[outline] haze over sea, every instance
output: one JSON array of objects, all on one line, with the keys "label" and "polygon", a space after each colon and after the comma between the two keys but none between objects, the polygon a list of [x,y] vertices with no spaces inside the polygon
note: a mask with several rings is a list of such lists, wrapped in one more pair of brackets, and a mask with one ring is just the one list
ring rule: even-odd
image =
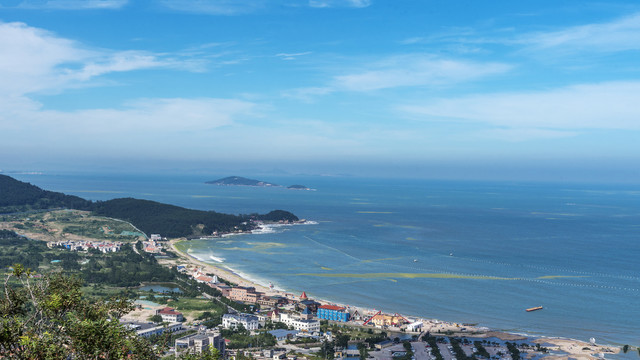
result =
[{"label": "haze over sea", "polygon": [[[318,191],[298,191],[281,188],[230,187],[207,185],[203,182],[232,174],[204,176],[176,175],[41,175],[9,174],[46,189],[98,200],[125,197],[144,198],[191,208],[237,214],[284,209],[318,224],[278,227],[272,233],[190,241],[186,246],[190,254],[200,259],[228,267],[266,285],[270,281],[278,288],[342,303],[457,322],[474,323],[496,329],[539,335],[569,337],[584,340],[595,337],[599,343],[640,345],[640,265],[640,188],[632,185],[606,185],[370,179],[339,177],[262,177],[258,179],[284,185],[304,184]],[[525,308],[542,305],[545,310],[527,313]]]}]

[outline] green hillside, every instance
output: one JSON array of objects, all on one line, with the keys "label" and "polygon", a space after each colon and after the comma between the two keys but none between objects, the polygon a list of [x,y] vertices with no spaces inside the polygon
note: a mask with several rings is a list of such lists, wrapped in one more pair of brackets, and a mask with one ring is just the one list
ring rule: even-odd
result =
[{"label": "green hillside", "polygon": [[275,210],[267,214],[237,215],[224,214],[213,211],[194,210],[147,200],[128,198],[123,198],[104,201],[93,202],[74,196],[43,190],[33,185],[0,175],[0,213],[5,213],[30,210],[62,208],[92,211],[96,215],[109,217],[127,221],[147,234],[158,233],[166,237],[185,237],[209,235],[215,232],[224,233],[239,231],[248,231],[255,227],[250,220],[275,221],[295,221],[299,219],[293,214],[283,210]]},{"label": "green hillside", "polygon": [[0,213],[6,213],[33,210],[49,209],[54,208],[71,208],[81,210],[90,210],[92,206],[92,202],[78,197],[57,192],[47,191],[31,184],[19,181],[9,176],[4,175],[0,175]]}]

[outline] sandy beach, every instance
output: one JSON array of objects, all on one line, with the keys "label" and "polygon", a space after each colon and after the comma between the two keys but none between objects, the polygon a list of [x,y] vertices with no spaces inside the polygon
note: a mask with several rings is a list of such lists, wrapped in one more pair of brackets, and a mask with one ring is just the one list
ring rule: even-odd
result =
[{"label": "sandy beach", "polygon": [[246,279],[231,271],[202,261],[192,256],[181,251],[175,246],[177,242],[188,241],[183,238],[181,239],[173,239],[168,242],[170,249],[180,257],[179,260],[163,260],[160,262],[175,265],[185,265],[190,266],[193,270],[198,269],[207,274],[215,275],[239,286],[251,287],[255,287],[257,291],[263,292],[267,294],[275,294],[278,292],[273,291],[267,287]]},{"label": "sandy beach", "polygon": [[608,354],[616,354],[620,352],[620,348],[612,346],[592,345],[589,343],[573,339],[553,338],[540,338],[533,341],[546,347],[553,351],[561,351],[570,354],[570,356],[564,355],[554,355],[549,358],[556,359],[590,359],[599,358],[599,354],[607,355]]},{"label": "sandy beach", "polygon": [[[175,245],[179,242],[188,240],[184,239],[171,239],[168,244],[172,251],[178,255],[179,259],[168,260],[164,259],[160,262],[170,265],[186,265],[194,270],[199,269],[205,273],[214,275],[241,286],[250,287],[255,287],[257,291],[263,292],[267,295],[286,295],[281,291],[277,291],[255,282],[244,278],[229,270],[200,260],[179,250]],[[539,337],[532,341],[538,343],[554,352],[562,352],[566,354],[550,355],[546,358],[555,359],[599,359],[601,354],[617,354],[621,348],[613,346],[592,345],[583,341],[570,339]],[[472,337],[483,338],[495,337],[505,341],[511,341],[524,340],[533,338],[523,335],[491,330],[483,328],[464,326],[468,329],[464,332],[459,331],[463,325],[432,319],[417,319],[424,323],[423,331],[428,331],[435,334],[451,331],[458,336],[469,336],[473,333]],[[362,314],[373,314],[375,310],[343,304],[338,305],[356,309]],[[314,299],[323,304],[331,304],[331,302],[320,299]]]}]

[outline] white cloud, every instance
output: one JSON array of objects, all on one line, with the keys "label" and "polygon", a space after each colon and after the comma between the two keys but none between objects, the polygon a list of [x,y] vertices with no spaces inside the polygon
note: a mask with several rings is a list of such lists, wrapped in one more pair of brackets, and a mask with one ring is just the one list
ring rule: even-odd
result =
[{"label": "white cloud", "polygon": [[611,52],[631,50],[640,50],[640,12],[632,15],[614,20],[610,22],[577,26],[571,27],[557,31],[535,33],[519,37],[515,42],[530,46],[533,50],[548,49],[552,49],[563,53],[577,51],[588,51]]},{"label": "white cloud", "polygon": [[484,63],[440,58],[428,55],[403,55],[384,58],[377,62],[365,64],[358,64],[358,68],[364,68],[365,70],[355,71],[341,75],[334,75],[326,86],[302,88],[296,89],[286,92],[284,96],[307,100],[311,100],[313,96],[324,95],[340,91],[357,92],[364,92],[403,87],[445,87],[465,82],[474,81],[489,76],[508,72],[512,68],[509,64],[497,63]]},{"label": "white cloud", "polygon": [[193,13],[200,13],[214,15],[235,15],[249,13],[265,8],[267,4],[266,0],[159,0],[159,3],[167,8],[177,11]]},{"label": "white cloud", "polygon": [[199,64],[188,59],[182,60],[140,51],[114,51],[99,49],[90,49],[77,42],[63,38],[45,30],[28,26],[23,23],[0,23],[0,84],[0,95],[14,96],[40,92],[62,91],[67,88],[84,85],[93,78],[110,73],[155,68],[181,68],[197,72]]},{"label": "white cloud", "polygon": [[471,81],[491,75],[505,73],[511,69],[510,65],[499,63],[482,63],[438,58],[430,56],[412,55],[408,56],[397,56],[386,59],[376,64],[365,66],[369,70],[334,77],[333,88],[348,91],[366,91],[411,86],[446,86],[467,81]]},{"label": "white cloud", "polygon": [[640,82],[606,82],[608,83],[575,85],[547,91],[522,93],[498,93],[439,100],[426,104],[401,106],[399,110],[426,120],[459,120],[482,123],[512,129],[576,130],[585,129],[609,129],[640,130],[640,107],[637,102],[640,97]]},{"label": "white cloud", "polygon": [[[72,10],[103,9],[117,9],[121,8],[127,4],[129,0],[24,0],[13,7],[25,9],[49,9]],[[7,6],[0,5],[0,8],[5,7],[11,7]]]},{"label": "white cloud", "polygon": [[[236,120],[261,116],[254,102],[231,99],[207,98],[186,99],[182,98],[139,99],[115,108],[94,108],[64,111],[47,109],[39,102],[33,99],[34,94],[61,92],[73,87],[94,85],[108,74],[161,67],[187,69],[198,66],[177,56],[161,55],[140,51],[116,51],[88,48],[77,42],[60,37],[50,32],[20,23],[0,23],[0,110],[1,147],[7,149],[30,148],[34,151],[59,154],[65,151],[76,152],[80,149],[94,149],[96,153],[117,153],[122,155],[139,150],[143,147],[151,149],[157,145],[157,138],[169,141],[179,135],[186,139],[194,135],[211,134],[226,126],[233,126]],[[171,144],[172,149],[191,145],[181,140]]]},{"label": "white cloud", "polygon": [[294,60],[298,57],[308,55],[312,53],[313,52],[308,51],[307,52],[293,53],[280,53],[276,54],[276,57],[278,57],[282,59],[283,60]]},{"label": "white cloud", "polygon": [[309,0],[309,6],[314,7],[322,8],[337,7],[345,7],[362,8],[367,7],[371,5],[371,0]]},{"label": "white cloud", "polygon": [[289,1],[287,0],[158,0],[159,4],[167,8],[175,11],[206,14],[213,15],[237,15],[251,13],[279,5],[282,6],[308,6],[314,8],[335,8],[339,7],[362,8],[370,6],[372,0],[310,0],[305,4],[300,5],[300,0]]},{"label": "white cloud", "polygon": [[[0,23],[0,48],[2,52],[0,59],[0,76],[3,80],[0,84],[0,94],[22,94],[56,87],[64,82],[61,78],[66,76],[70,72],[82,66],[81,62],[94,56],[93,52],[82,49],[73,41],[57,37],[49,32],[28,26],[22,23]],[[61,68],[64,64],[68,68]]]},{"label": "white cloud", "polygon": [[[256,103],[232,99],[203,98],[191,99],[176,98],[156,99],[142,99],[131,102],[118,109],[91,109],[72,111],[43,110],[38,102],[23,99],[0,100],[0,125],[8,134],[15,133],[17,141],[24,141],[24,134],[30,134],[30,140],[35,141],[57,140],[63,142],[64,146],[85,145],[93,142],[111,144],[112,149],[125,139],[140,138],[140,143],[148,145],[154,141],[141,138],[158,136],[168,139],[176,134],[203,133],[210,132],[217,128],[233,124],[234,120],[246,116],[259,116]],[[32,131],[38,129],[37,133]]]}]

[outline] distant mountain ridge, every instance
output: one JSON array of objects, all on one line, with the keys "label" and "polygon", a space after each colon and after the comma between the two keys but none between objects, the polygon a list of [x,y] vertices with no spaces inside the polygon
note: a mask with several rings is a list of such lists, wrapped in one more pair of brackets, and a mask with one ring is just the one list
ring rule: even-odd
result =
[{"label": "distant mountain ridge", "polygon": [[270,187],[277,187],[281,185],[279,185],[258,180],[237,176],[232,176],[205,182],[207,184],[219,185],[242,186]]},{"label": "distant mountain ridge", "polygon": [[93,202],[76,196],[43,190],[34,185],[16,180],[8,176],[0,175],[0,213],[5,213],[32,210],[43,210],[57,208],[65,208],[91,211],[97,215],[106,216],[127,221],[145,233],[157,233],[167,237],[180,237],[207,236],[217,233],[227,233],[252,230],[257,226],[253,221],[277,221],[293,222],[299,220],[297,216],[285,210],[274,210],[266,214],[235,215],[219,213],[212,211],[193,210],[153,201],[128,198],[124,198]]}]

